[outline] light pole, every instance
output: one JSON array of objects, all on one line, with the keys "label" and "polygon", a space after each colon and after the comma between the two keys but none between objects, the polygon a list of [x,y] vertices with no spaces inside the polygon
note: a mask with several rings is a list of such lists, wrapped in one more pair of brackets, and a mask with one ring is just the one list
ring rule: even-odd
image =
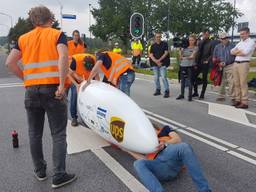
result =
[{"label": "light pole", "polygon": [[89,28],[90,38],[91,40],[91,33],[90,29],[91,25],[91,4],[89,4]]},{"label": "light pole", "polygon": [[[234,32],[235,18],[235,13],[233,13],[233,18],[232,31],[232,37],[231,40],[233,44],[234,36]],[[235,12],[236,8],[236,0],[234,0],[234,5],[233,9],[234,7],[233,11]]]},{"label": "light pole", "polygon": [[169,38],[170,24],[170,1],[172,0],[169,0],[168,3],[168,8],[167,21],[167,41],[169,47]]},{"label": "light pole", "polygon": [[60,1],[61,0],[57,0],[60,7],[60,23],[62,31],[63,29],[63,18],[62,20],[63,14],[63,6]]},{"label": "light pole", "polygon": [[11,24],[11,28],[13,28],[13,20],[11,15],[1,12],[0,13],[0,14],[6,16],[10,18]]}]

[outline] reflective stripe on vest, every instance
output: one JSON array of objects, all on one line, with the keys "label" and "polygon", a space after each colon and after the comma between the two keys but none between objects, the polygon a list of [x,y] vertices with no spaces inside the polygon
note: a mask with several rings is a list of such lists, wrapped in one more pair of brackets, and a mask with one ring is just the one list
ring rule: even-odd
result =
[{"label": "reflective stripe on vest", "polygon": [[[121,58],[121,59],[116,60],[112,69],[110,73],[110,75],[108,79],[108,81],[112,82],[113,80],[116,81],[118,80],[113,76],[124,68],[122,67],[125,67],[127,64],[131,66],[131,62],[125,58]],[[120,63],[120,65],[121,66],[115,67],[118,65],[119,65]],[[122,63],[121,65],[120,62],[121,63]]]},{"label": "reflective stripe on vest", "polygon": [[54,66],[58,66],[58,60],[54,60],[45,62],[33,63],[24,65],[24,70],[32,69],[37,68],[47,67]]},{"label": "reflective stripe on vest", "polygon": [[59,76],[59,72],[42,72],[44,73],[31,74],[24,76],[24,80],[32,80],[36,79],[51,78],[55,77],[58,78]]},{"label": "reflective stripe on vest", "polygon": [[59,75],[58,60],[59,56],[57,48],[57,43],[61,33],[59,30],[53,29],[49,27],[36,27],[31,31],[19,37],[18,43],[22,54],[23,72],[24,79],[24,83],[25,87],[37,85],[42,85],[59,84],[60,79]]}]

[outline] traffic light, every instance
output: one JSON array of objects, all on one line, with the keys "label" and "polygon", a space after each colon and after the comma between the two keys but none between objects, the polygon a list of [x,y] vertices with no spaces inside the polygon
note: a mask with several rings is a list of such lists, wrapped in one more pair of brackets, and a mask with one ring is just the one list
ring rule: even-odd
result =
[{"label": "traffic light", "polygon": [[141,38],[144,33],[144,18],[142,14],[138,13],[133,13],[131,17],[130,18],[130,33],[133,38]]}]

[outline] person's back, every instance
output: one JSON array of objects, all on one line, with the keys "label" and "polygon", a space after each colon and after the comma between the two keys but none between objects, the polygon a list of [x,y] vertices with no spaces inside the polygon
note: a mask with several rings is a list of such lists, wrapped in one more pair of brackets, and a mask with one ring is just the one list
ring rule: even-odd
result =
[{"label": "person's back", "polygon": [[[39,6],[31,9],[29,13],[29,18],[35,27],[35,29],[25,34],[20,37],[16,46],[11,52],[7,59],[6,64],[13,73],[23,80],[26,88],[25,97],[25,107],[27,115],[28,125],[29,130],[30,150],[34,166],[34,176],[40,181],[46,180],[47,176],[46,172],[47,164],[44,158],[42,142],[43,131],[44,127],[45,113],[47,114],[53,143],[53,169],[52,188],[58,188],[70,183],[76,179],[75,175],[66,173],[65,161],[67,150],[66,136],[67,116],[67,108],[65,98],[65,81],[68,70],[68,53],[66,36],[61,32],[51,28],[54,19],[53,15],[49,9],[43,6]],[[17,63],[22,58],[23,72],[19,67]]]},{"label": "person's back", "polygon": [[59,57],[57,49],[56,44],[61,33],[60,31],[53,29],[49,27],[45,28],[46,27],[36,27],[35,29],[21,36],[18,43],[20,49],[22,53],[22,62],[24,66],[24,71],[23,69],[24,76],[24,80],[25,86],[39,85],[46,84],[59,84],[58,65],[58,57]]}]

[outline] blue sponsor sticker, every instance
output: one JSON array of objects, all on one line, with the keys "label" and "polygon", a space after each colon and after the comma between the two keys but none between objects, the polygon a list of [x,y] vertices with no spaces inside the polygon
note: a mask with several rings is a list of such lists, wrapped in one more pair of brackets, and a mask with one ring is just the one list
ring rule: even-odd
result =
[{"label": "blue sponsor sticker", "polygon": [[97,114],[99,117],[106,118],[106,116],[107,110],[106,110],[102,108],[98,107],[97,110]]}]

